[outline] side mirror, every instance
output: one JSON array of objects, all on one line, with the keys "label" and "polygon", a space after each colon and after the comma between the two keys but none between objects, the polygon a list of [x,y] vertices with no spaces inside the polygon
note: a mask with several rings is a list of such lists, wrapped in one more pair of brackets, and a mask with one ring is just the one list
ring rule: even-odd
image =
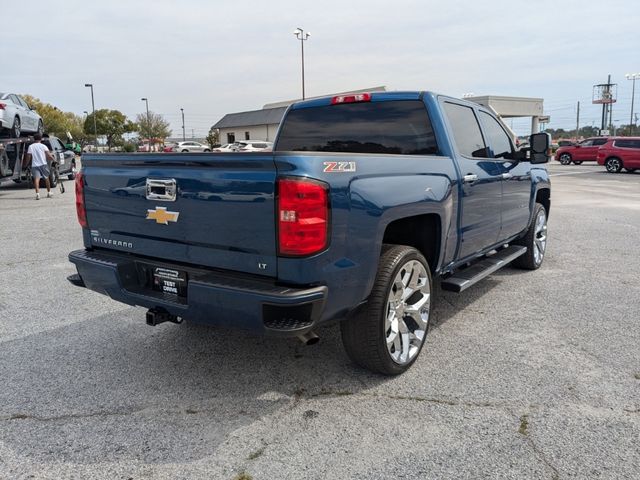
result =
[{"label": "side mirror", "polygon": [[530,162],[533,164],[548,163],[550,156],[549,152],[551,141],[549,133],[537,133],[530,136],[530,149],[531,155]]}]

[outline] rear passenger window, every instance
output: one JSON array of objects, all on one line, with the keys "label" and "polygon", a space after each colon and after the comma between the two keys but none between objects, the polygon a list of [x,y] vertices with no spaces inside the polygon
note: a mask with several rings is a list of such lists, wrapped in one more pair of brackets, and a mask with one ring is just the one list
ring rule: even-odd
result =
[{"label": "rear passenger window", "polygon": [[437,155],[438,150],[431,124],[424,103],[418,100],[394,100],[390,101],[367,102],[292,109],[285,118],[276,147],[276,151],[302,151],[425,155]]},{"label": "rear passenger window", "polygon": [[621,140],[617,140],[615,141],[615,145],[616,147],[625,148],[640,148],[640,140],[622,139]]},{"label": "rear passenger window", "polygon": [[451,127],[454,139],[460,154],[467,157],[482,158],[488,158],[488,152],[481,133],[480,127],[472,108],[462,105],[445,102],[444,107],[446,113]]},{"label": "rear passenger window", "polygon": [[601,139],[595,139],[593,142],[593,146],[597,146],[604,145],[607,141],[607,139],[605,138]]}]

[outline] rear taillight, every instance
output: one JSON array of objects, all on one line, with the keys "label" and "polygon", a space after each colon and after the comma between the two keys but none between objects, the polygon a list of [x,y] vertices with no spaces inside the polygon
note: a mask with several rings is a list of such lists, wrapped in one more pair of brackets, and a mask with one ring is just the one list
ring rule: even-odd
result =
[{"label": "rear taillight", "polygon": [[328,243],[329,218],[328,185],[318,181],[306,179],[283,178],[278,180],[278,238],[279,254],[287,256],[307,256],[324,250]]},{"label": "rear taillight", "polygon": [[6,104],[1,102],[0,103],[0,110],[5,110]]},{"label": "rear taillight", "polygon": [[88,228],[84,198],[84,176],[82,172],[78,172],[75,179],[76,201],[76,207],[78,220],[80,225],[84,228]]},{"label": "rear taillight", "polygon": [[371,93],[362,93],[360,94],[343,95],[332,97],[331,102],[332,105],[349,103],[370,102],[371,100]]}]

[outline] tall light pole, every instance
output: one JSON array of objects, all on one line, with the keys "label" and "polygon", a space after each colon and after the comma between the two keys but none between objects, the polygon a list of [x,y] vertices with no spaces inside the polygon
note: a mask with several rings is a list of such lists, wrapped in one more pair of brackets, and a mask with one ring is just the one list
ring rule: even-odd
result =
[{"label": "tall light pole", "polygon": [[149,146],[149,153],[151,150],[151,126],[149,112],[148,102],[148,98],[145,97],[140,99],[146,103],[147,128],[147,134]]},{"label": "tall light pole", "polygon": [[186,141],[185,130],[184,112],[184,109],[182,108],[180,108],[181,112],[182,120],[183,141]]},{"label": "tall light pole", "polygon": [[636,79],[640,78],[640,73],[635,73],[631,74],[626,74],[625,76],[627,80],[633,80],[632,87],[631,110],[629,128],[632,136],[634,132],[634,124],[633,120],[634,116],[634,107],[635,87],[635,83]]},{"label": "tall light pole", "polygon": [[301,43],[301,55],[302,77],[302,100],[306,99],[305,98],[305,81],[304,60],[304,41],[306,41],[311,34],[309,32],[305,32],[302,28],[298,27],[293,33]]},{"label": "tall light pole", "polygon": [[96,148],[97,150],[98,144],[97,125],[95,112],[94,93],[93,88],[93,84],[85,84],[85,87],[89,87],[91,90],[92,107],[92,111],[94,127],[94,134],[95,138]]}]

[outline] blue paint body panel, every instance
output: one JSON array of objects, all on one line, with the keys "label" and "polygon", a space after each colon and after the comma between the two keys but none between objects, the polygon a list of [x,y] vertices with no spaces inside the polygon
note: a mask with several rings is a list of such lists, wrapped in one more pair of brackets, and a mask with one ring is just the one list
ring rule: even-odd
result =
[{"label": "blue paint body panel", "polygon": [[[458,154],[441,102],[454,101],[479,110],[479,105],[426,92],[373,93],[371,101],[416,100],[423,101],[438,145],[439,155],[413,155],[301,152],[229,154],[113,154],[83,155],[84,192],[89,229],[83,229],[85,250],[70,255],[87,287],[128,304],[156,308],[195,321],[274,333],[265,318],[280,315],[280,309],[291,308],[291,317],[307,316],[310,322],[297,323],[286,331],[292,334],[310,329],[323,322],[342,318],[368,298],[374,281],[386,228],[394,221],[430,214],[440,224],[439,252],[432,268],[435,275],[446,273],[488,251],[523,234],[529,224],[539,190],[551,188],[545,166],[500,159],[469,159]],[[324,251],[302,259],[277,255],[277,179],[285,176],[317,179],[329,185],[330,222],[329,243]],[[188,295],[179,299],[149,291],[149,279],[140,273],[140,265],[159,266],[189,273]],[[146,199],[146,180],[174,179],[177,187],[175,201],[155,201]],[[148,218],[149,212],[164,208],[179,215],[177,221],[164,224]],[[356,172],[326,172],[325,161],[355,162]],[[288,111],[329,105],[331,99],[318,99],[294,104]],[[472,186],[461,179],[470,172],[479,176]]]}]

